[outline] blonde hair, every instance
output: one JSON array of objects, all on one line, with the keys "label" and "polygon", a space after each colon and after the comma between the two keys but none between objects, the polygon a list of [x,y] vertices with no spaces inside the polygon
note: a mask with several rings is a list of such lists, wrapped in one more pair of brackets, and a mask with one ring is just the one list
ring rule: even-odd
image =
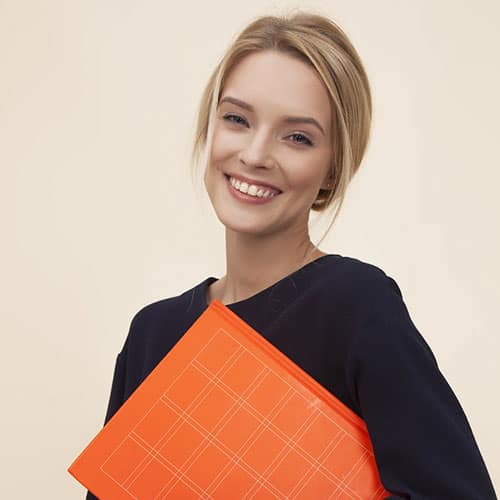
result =
[{"label": "blonde hair", "polygon": [[262,16],[251,22],[232,43],[212,73],[202,95],[199,107],[191,158],[191,171],[193,175],[193,165],[197,165],[203,152],[205,164],[211,147],[216,110],[225,82],[234,66],[250,53],[266,50],[274,50],[294,57],[313,67],[325,85],[328,92],[332,114],[331,141],[333,153],[329,172],[332,180],[331,189],[320,189],[310,210],[322,212],[337,202],[337,210],[321,241],[326,235],[334,223],[342,205],[349,182],[357,171],[364,155],[369,139],[372,111],[372,103],[369,82],[364,68],[357,52],[345,33],[335,22],[321,15],[303,12],[298,12],[288,16]]}]

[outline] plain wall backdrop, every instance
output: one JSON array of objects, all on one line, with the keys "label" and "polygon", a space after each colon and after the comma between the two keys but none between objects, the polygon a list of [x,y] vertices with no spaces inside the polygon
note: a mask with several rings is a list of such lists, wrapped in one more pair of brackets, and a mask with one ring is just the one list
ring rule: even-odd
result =
[{"label": "plain wall backdrop", "polygon": [[[500,183],[498,136],[500,72],[498,62],[500,4],[495,0],[474,2],[389,0],[255,1],[81,0],[0,0],[0,100],[1,316],[2,353],[1,498],[83,498],[84,490],[65,470],[103,425],[115,361],[135,312],[148,303],[182,293],[210,275],[220,277],[225,273],[224,234],[201,184],[192,186],[188,163],[197,106],[210,72],[233,38],[253,17],[284,12],[299,7],[332,17],[347,32],[363,60],[373,87],[374,113],[371,142],[362,165],[352,183],[338,221],[321,247],[324,251],[356,257],[379,266],[398,282],[414,323],[433,349],[440,367],[463,406],[495,484],[500,486],[500,454],[498,381],[500,252],[498,187]],[[313,225],[312,238],[317,243],[328,220]]]}]

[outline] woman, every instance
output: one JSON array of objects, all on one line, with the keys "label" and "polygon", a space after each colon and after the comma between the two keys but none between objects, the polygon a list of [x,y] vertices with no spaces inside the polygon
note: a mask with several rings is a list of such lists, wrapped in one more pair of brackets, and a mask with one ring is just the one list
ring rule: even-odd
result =
[{"label": "woman", "polygon": [[117,358],[106,423],[214,298],[222,301],[366,421],[383,486],[397,498],[495,499],[495,495],[488,473],[462,408],[437,366],[433,353],[412,322],[397,283],[376,266],[351,257],[325,253],[310,241],[308,226],[310,211],[323,211],[337,204],[336,218],[349,183],[359,167],[368,142],[371,116],[371,98],[368,80],[358,54],[342,30],[329,19],[300,12],[288,18],[262,17],[251,23],[234,42],[212,74],[201,101],[193,154],[195,162],[204,154],[204,182],[215,213],[225,227],[227,271],[221,279],[210,277],[180,295],[149,304],[134,315],[124,347]]}]

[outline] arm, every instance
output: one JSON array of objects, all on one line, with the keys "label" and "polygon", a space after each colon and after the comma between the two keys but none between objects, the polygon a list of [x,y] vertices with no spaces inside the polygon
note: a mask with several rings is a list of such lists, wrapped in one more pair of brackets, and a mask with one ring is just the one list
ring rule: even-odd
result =
[{"label": "arm", "polygon": [[[124,400],[126,373],[126,366],[125,362],[126,354],[126,349],[123,349],[118,355],[116,359],[111,390],[106,414],[104,424],[105,425],[122,405]],[[86,500],[99,500],[89,491],[87,491]]]},{"label": "arm", "polygon": [[366,296],[357,313],[349,359],[346,368],[352,396],[357,403],[368,428],[383,486],[399,497],[415,499],[496,499],[495,493],[485,465],[466,417],[455,395],[440,371],[431,350],[412,322],[396,282],[385,274],[369,282]]}]

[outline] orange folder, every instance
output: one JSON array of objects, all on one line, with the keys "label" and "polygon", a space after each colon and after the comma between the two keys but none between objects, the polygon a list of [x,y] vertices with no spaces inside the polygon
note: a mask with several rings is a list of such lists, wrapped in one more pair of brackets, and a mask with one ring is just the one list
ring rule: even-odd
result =
[{"label": "orange folder", "polygon": [[70,466],[68,471],[100,500],[141,499],[240,499],[296,498],[307,499],[381,499],[390,495],[381,484],[366,426],[359,417],[222,303],[214,300]]}]

